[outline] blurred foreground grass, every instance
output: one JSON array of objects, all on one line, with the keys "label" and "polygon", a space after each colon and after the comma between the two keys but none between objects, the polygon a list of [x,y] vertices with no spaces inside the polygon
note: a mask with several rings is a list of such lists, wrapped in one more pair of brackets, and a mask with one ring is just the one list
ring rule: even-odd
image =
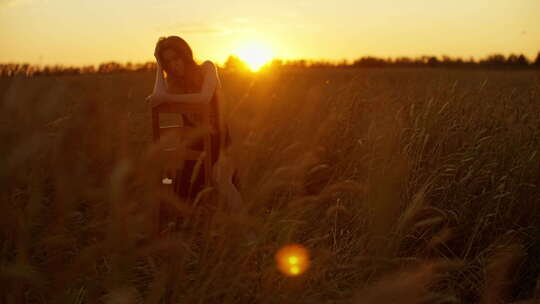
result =
[{"label": "blurred foreground grass", "polygon": [[[241,191],[247,204],[242,212],[232,214],[209,198],[195,207],[163,193],[158,188],[160,160],[151,141],[150,112],[143,100],[152,90],[153,73],[0,79],[0,177],[2,209],[0,216],[0,302],[55,303],[416,303],[505,302],[539,298],[540,243],[540,73],[533,71],[488,71],[369,69],[358,70],[312,69],[254,74],[223,73],[224,101],[233,139],[233,156],[240,169]],[[305,246],[311,258],[309,270],[296,277],[284,277],[278,270],[273,256],[282,246],[295,243]],[[148,235],[151,209],[160,201],[168,214],[180,217],[177,223],[163,226],[159,237]]]}]

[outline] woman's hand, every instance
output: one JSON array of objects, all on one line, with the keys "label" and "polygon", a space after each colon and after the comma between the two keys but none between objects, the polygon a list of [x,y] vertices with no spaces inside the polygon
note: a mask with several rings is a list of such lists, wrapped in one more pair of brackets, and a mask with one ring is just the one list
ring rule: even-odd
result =
[{"label": "woman's hand", "polygon": [[159,92],[155,92],[153,93],[147,97],[146,96],[146,101],[151,107],[155,107],[160,105],[161,104],[166,102],[167,94],[168,93]]}]

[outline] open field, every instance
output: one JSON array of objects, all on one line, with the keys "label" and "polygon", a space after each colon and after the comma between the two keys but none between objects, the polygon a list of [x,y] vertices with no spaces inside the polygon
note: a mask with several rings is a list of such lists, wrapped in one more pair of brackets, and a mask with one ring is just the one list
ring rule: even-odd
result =
[{"label": "open field", "polygon": [[[251,74],[222,72],[223,94],[233,140],[232,154],[240,169],[241,192],[247,204],[243,212],[232,214],[208,198],[193,206],[162,193],[157,186],[159,162],[151,138],[150,110],[143,100],[152,91],[154,73],[136,73],[26,78],[0,78],[0,179],[2,210],[0,217],[0,303],[12,303],[25,298],[27,303],[372,303],[501,303],[540,297],[540,71],[470,71],[435,69],[300,69]],[[309,270],[294,278],[279,273],[273,257],[282,246],[294,243],[304,245],[311,257]],[[167,213],[180,216],[177,224],[164,225],[160,237],[147,236],[150,208],[160,201]]]}]

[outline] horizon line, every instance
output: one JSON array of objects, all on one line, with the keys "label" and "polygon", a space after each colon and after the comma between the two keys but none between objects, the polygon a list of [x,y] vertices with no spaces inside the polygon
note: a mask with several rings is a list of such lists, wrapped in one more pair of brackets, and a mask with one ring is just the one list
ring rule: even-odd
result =
[{"label": "horizon line", "polygon": [[[267,64],[274,61],[291,62],[299,61],[314,62],[322,62],[339,64],[343,62],[352,63],[356,60],[364,58],[373,58],[393,61],[393,60],[406,58],[410,59],[433,58],[441,59],[448,58],[453,60],[476,61],[489,58],[489,57],[502,55],[506,58],[513,55],[518,56],[523,56],[530,62],[534,62],[536,58],[532,57],[532,58],[523,53],[509,52],[504,53],[500,52],[492,52],[482,56],[453,56],[445,54],[440,55],[426,54],[420,54],[412,56],[403,55],[393,56],[380,56],[372,54],[368,54],[356,57],[352,59],[348,58],[300,58],[302,57],[293,58],[274,57],[266,62]],[[119,61],[112,59],[108,60],[105,60],[98,63],[83,63],[77,64],[55,63],[39,63],[16,61],[0,61],[0,65],[16,64],[29,65],[40,67],[52,66],[73,67],[85,67],[94,66],[98,67],[102,64],[113,63],[117,63],[122,65],[126,65],[130,63],[134,65],[141,64],[156,63],[155,59],[151,59],[146,61]],[[209,59],[203,59],[195,58],[194,60],[199,63],[209,60],[215,63],[219,66],[223,66],[230,57],[235,57],[244,62],[238,55],[234,54],[227,55],[225,60],[220,61]],[[540,57],[540,49],[537,53],[537,57]]]}]

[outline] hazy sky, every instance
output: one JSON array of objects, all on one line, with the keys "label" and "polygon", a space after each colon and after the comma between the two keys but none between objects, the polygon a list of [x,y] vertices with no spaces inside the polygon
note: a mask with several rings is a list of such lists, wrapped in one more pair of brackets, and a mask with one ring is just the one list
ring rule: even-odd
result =
[{"label": "hazy sky", "polygon": [[301,58],[354,59],[365,55],[388,56],[446,55],[478,58],[496,52],[506,54],[523,53],[533,60],[540,49],[540,0],[323,0],[277,0],[267,1],[245,0],[42,0],[0,0],[0,62],[27,62],[41,64],[95,64],[109,60],[140,62],[152,60],[155,42],[161,35],[178,35],[189,41],[198,60],[210,59],[220,63],[245,41],[254,39],[269,46],[275,56],[283,58]]}]

